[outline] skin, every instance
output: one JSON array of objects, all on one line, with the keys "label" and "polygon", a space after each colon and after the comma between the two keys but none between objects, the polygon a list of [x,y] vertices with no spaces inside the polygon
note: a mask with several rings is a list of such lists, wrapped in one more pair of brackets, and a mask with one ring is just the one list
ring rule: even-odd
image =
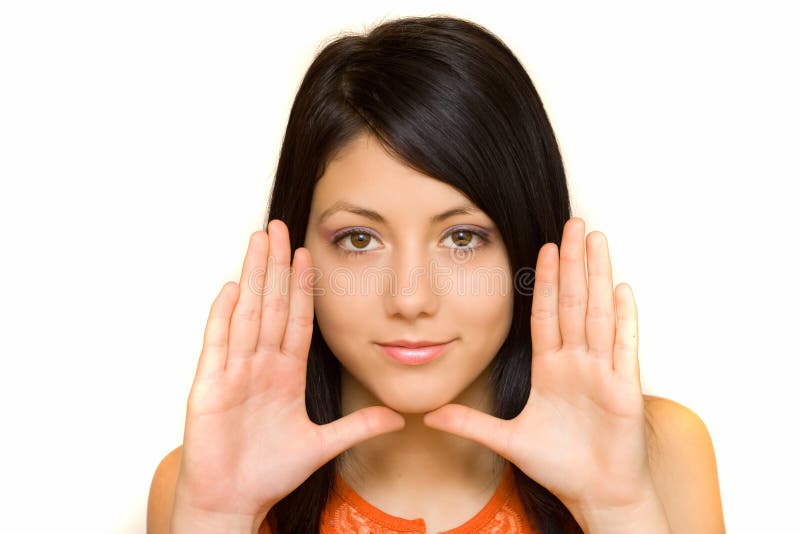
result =
[{"label": "skin", "polygon": [[[366,499],[392,515],[424,518],[430,530],[443,530],[461,524],[482,507],[496,488],[505,458],[553,493],[565,504],[586,533],[654,532],[708,533],[724,531],[714,453],[707,427],[691,410],[669,400],[642,395],[638,367],[638,318],[631,288],[626,283],[613,287],[606,236],[594,231],[584,240],[585,222],[574,217],[565,224],[561,249],[548,242],[538,252],[531,319],[532,342],[532,390],[523,412],[509,421],[491,417],[486,369],[509,329],[512,295],[479,284],[475,293],[442,292],[441,277],[431,288],[432,273],[465,271],[467,281],[481,269],[508,275],[507,254],[489,218],[477,211],[432,224],[428,217],[466,200],[458,191],[398,164],[370,138],[362,138],[338,155],[315,190],[305,246],[291,254],[288,227],[277,219],[251,236],[239,283],[227,282],[211,306],[196,374],[188,399],[183,445],[165,458],[154,476],[147,516],[153,532],[258,532],[267,511],[328,461],[343,454],[342,475]],[[315,308],[323,335],[343,365],[343,417],[323,426],[309,420],[305,404],[306,372]],[[397,338],[453,338],[450,349],[436,361],[409,369],[389,360],[373,343]],[[359,284],[337,294],[332,275],[346,273],[357,283],[364,272],[377,267],[398,275],[396,292],[362,292]],[[333,231],[356,224],[375,234],[377,242],[349,240],[370,250],[361,256],[345,256],[332,244]],[[383,213],[383,224],[349,214],[336,214],[321,224],[317,218],[342,196]],[[488,242],[463,255],[453,250],[474,245],[471,233],[453,231],[466,223],[490,231]],[[655,428],[657,455],[648,454],[653,436],[645,433],[645,409]],[[434,509],[452,502],[465,503],[442,518]],[[288,287],[277,284],[288,273]]]},{"label": "skin", "polygon": [[[489,499],[500,480],[505,460],[486,446],[425,425],[424,414],[453,401],[486,412],[492,408],[487,369],[506,337],[511,324],[513,297],[507,252],[493,221],[456,188],[411,169],[390,156],[372,136],[361,136],[330,161],[314,192],[304,247],[310,251],[316,271],[314,309],[324,339],[342,364],[342,401],[344,414],[369,406],[384,405],[402,414],[406,422],[404,429],[360,443],[346,452],[339,468],[344,478],[363,497],[389,514],[405,517],[424,517],[430,529],[440,524],[451,527],[467,520]],[[375,344],[396,339],[454,340],[449,350],[432,362],[411,367],[391,360]],[[318,223],[320,216],[341,200],[376,211],[386,220],[381,223],[343,209],[334,212]],[[476,211],[431,223],[430,218],[452,207],[468,205]],[[472,228],[488,232],[488,239],[453,231]],[[369,271],[394,274],[396,282],[392,287],[391,279],[365,276]],[[340,232],[355,228],[369,232],[373,236],[344,235]],[[456,286],[458,275],[469,283]],[[447,517],[437,517],[441,509],[448,509]],[[346,254],[361,249],[366,251],[358,256]],[[438,268],[439,277],[434,279],[432,264]],[[454,518],[453,506],[464,510]]]}]

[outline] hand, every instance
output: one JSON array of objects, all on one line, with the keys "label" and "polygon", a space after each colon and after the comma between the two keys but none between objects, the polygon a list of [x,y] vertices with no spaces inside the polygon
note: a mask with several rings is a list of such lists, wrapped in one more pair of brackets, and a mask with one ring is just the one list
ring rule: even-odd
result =
[{"label": "hand", "polygon": [[261,231],[252,233],[239,284],[227,282],[212,305],[205,331],[203,347],[188,401],[181,465],[176,490],[176,505],[208,516],[237,518],[264,517],[271,507],[301,484],[319,467],[355,444],[380,434],[401,429],[406,422],[401,415],[385,407],[367,407],[324,425],[316,425],[307,415],[305,400],[307,360],[313,325],[313,296],[307,279],[311,265],[310,251],[301,247],[296,250],[287,292],[282,274],[289,273],[290,245],[288,229],[282,221],[274,220],[269,223],[269,234]]},{"label": "hand", "polygon": [[514,419],[504,420],[462,405],[449,404],[427,414],[424,419],[427,425],[480,443],[506,458],[560,499],[572,513],[626,507],[639,501],[642,491],[652,488],[646,445],[644,403],[639,377],[637,309],[630,286],[621,283],[614,289],[607,243],[604,234],[592,232],[586,240],[588,251],[588,292],[584,255],[584,221],[573,217],[565,224],[560,255],[557,244],[547,243],[540,249],[537,261],[531,317],[532,343],[532,387],[526,406]]}]

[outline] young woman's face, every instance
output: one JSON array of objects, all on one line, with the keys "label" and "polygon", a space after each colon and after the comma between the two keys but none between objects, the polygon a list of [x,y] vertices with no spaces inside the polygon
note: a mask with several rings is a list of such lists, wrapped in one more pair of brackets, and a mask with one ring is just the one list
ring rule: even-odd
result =
[{"label": "young woman's face", "polygon": [[[304,246],[311,252],[314,269],[315,313],[323,337],[344,368],[366,392],[388,407],[404,413],[424,413],[453,400],[474,382],[488,366],[508,334],[512,318],[513,289],[506,249],[492,220],[459,191],[442,182],[412,170],[389,156],[375,138],[364,134],[339,153],[328,165],[315,188]],[[437,358],[420,365],[401,363],[388,356],[379,345],[396,340],[451,342]],[[468,210],[442,218],[435,217],[457,207]],[[359,209],[376,213],[374,217],[353,212]]]}]

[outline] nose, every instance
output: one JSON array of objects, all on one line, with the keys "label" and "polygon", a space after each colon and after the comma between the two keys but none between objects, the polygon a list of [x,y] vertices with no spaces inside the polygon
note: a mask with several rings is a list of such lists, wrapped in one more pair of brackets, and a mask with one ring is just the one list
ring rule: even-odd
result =
[{"label": "nose", "polygon": [[383,288],[383,300],[386,311],[389,316],[400,317],[411,320],[423,315],[433,316],[438,309],[440,298],[440,292],[434,284],[433,275],[436,271],[436,266],[430,256],[420,247],[405,247],[394,254],[390,265],[391,271],[389,278]]}]

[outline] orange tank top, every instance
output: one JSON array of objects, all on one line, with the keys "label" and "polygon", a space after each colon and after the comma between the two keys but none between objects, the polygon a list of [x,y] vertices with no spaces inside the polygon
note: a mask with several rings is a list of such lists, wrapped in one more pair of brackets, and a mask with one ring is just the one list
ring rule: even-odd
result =
[{"label": "orange tank top", "polygon": [[[360,534],[364,533],[393,534],[426,534],[426,526],[423,518],[408,519],[390,515],[373,506],[356,493],[336,471],[334,489],[325,507],[320,527],[320,534]],[[465,534],[470,533],[537,534],[537,530],[528,522],[516,488],[512,464],[506,461],[506,466],[501,482],[492,497],[482,509],[466,522],[440,534]],[[258,534],[278,534],[264,521]]]}]

